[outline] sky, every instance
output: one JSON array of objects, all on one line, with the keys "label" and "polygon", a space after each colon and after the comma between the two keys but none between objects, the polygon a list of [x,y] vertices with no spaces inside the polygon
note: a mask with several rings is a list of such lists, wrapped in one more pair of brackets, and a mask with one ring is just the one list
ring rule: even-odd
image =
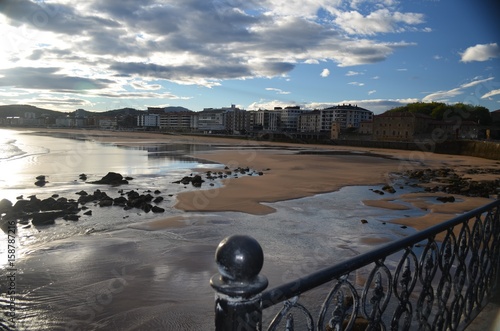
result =
[{"label": "sky", "polygon": [[500,12],[495,0],[332,0],[92,0],[82,1],[58,0],[0,0],[0,104],[26,104],[62,111],[73,111],[80,108],[92,111],[102,111],[127,107],[139,109],[162,106],[181,106],[195,111],[234,105],[249,110],[298,105],[306,109],[320,109],[340,104],[355,104],[377,113],[413,102],[463,103],[482,106],[492,111],[500,109]]}]

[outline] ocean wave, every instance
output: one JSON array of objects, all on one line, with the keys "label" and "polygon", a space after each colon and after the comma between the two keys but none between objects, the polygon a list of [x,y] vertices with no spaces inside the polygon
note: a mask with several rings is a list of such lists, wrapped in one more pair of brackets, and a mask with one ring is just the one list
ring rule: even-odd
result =
[{"label": "ocean wave", "polygon": [[9,140],[1,141],[0,144],[0,160],[6,160],[22,156],[27,154],[27,152],[22,149],[18,146],[16,144],[17,140],[13,139],[7,139]]}]

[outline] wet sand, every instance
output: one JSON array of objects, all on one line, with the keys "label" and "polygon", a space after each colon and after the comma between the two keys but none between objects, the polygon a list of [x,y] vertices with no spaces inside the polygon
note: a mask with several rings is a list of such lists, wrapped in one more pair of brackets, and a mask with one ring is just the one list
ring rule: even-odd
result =
[{"label": "wet sand", "polygon": [[[219,211],[235,211],[258,215],[273,213],[275,209],[262,203],[295,199],[338,190],[343,186],[391,184],[391,174],[417,169],[451,167],[459,174],[464,174],[467,169],[479,167],[500,169],[500,165],[497,161],[468,156],[448,155],[417,151],[392,150],[326,145],[313,145],[282,143],[218,137],[177,135],[143,132],[128,132],[85,130],[45,129],[44,134],[55,135],[69,135],[119,145],[143,145],[159,143],[184,143],[210,145],[218,148],[210,152],[194,153],[195,157],[227,165],[229,168],[246,167],[262,172],[262,176],[242,176],[223,180],[224,186],[212,189],[178,193],[175,208],[185,211],[210,212]],[[464,202],[421,206],[417,200],[411,202],[430,213],[422,219],[395,220],[406,225],[421,229],[447,218],[454,214],[470,210],[485,204],[489,200],[464,197],[459,197]],[[377,202],[367,201],[367,205],[385,208],[403,210],[404,206],[383,200]],[[492,180],[499,176],[488,174],[474,174],[466,176],[474,180]],[[297,149],[315,152],[297,154]]]}]

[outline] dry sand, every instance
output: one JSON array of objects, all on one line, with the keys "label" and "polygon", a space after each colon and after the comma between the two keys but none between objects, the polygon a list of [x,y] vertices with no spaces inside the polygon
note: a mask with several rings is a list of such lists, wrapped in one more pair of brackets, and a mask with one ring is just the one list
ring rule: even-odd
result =
[{"label": "dry sand", "polygon": [[[459,175],[471,167],[500,168],[498,161],[466,156],[447,155],[418,151],[391,150],[324,145],[305,145],[232,139],[216,137],[173,135],[143,132],[124,132],[89,130],[62,130],[52,129],[43,131],[49,134],[81,135],[88,139],[121,145],[129,145],[161,143],[176,143],[209,144],[213,146],[220,146],[218,150],[196,154],[196,157],[227,165],[231,169],[238,167],[248,167],[254,170],[263,172],[263,176],[244,176],[239,178],[225,179],[223,187],[186,192],[177,195],[178,202],[174,207],[186,211],[234,211],[262,215],[274,212],[273,208],[262,203],[294,199],[337,190],[343,186],[391,184],[390,174],[414,169],[452,167]],[[395,222],[421,229],[451,217],[455,214],[471,210],[492,200],[484,199],[459,197],[463,202],[434,204],[426,202],[427,197],[412,195],[402,199],[430,212],[425,217],[395,220]],[[391,209],[403,209],[408,207],[387,200],[365,201],[367,205]],[[493,179],[499,177],[490,175],[467,175],[467,177],[477,180]],[[295,154],[298,148],[306,149],[328,154]],[[171,225],[178,226],[178,220],[174,220]],[[151,224],[152,229],[160,224]]]}]

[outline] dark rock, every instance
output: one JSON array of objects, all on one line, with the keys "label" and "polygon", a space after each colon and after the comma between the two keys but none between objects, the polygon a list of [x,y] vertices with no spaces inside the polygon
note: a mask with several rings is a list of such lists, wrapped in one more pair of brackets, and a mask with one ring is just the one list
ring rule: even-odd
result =
[{"label": "dark rock", "polygon": [[15,212],[23,212],[25,213],[36,212],[40,211],[40,207],[39,204],[30,200],[18,200],[11,209]]},{"label": "dark rock", "polygon": [[85,212],[84,215],[91,216],[92,214],[92,210],[89,210]]},{"label": "dark rock", "polygon": [[128,201],[125,197],[121,196],[120,197],[116,197],[118,198],[113,199],[113,204],[119,206],[124,206],[126,205]]},{"label": "dark rock", "polygon": [[63,216],[64,214],[63,212],[59,211],[50,211],[52,212],[47,212],[35,213],[31,215],[32,219],[31,223],[35,226],[46,225],[50,225],[55,223],[55,219],[56,219]]},{"label": "dark rock", "polygon": [[141,208],[144,212],[148,213],[152,210],[153,206],[151,204],[145,203],[141,206]]},{"label": "dark rock", "polygon": [[55,198],[59,198],[59,194],[53,194],[51,197],[57,199]]},{"label": "dark rock", "polygon": [[46,185],[44,184],[48,183],[44,180],[43,181],[41,180],[37,181],[34,183],[36,186],[42,187]]},{"label": "dark rock", "polygon": [[87,179],[87,175],[83,173],[79,175],[79,179],[86,181]]},{"label": "dark rock", "polygon": [[128,176],[126,176],[125,179],[127,181],[133,180],[135,178]]},{"label": "dark rock", "polygon": [[259,173],[258,171],[258,175],[261,176],[264,174],[261,170]]},{"label": "dark rock", "polygon": [[94,184],[101,184],[112,185],[116,186],[117,185],[128,184],[128,181],[124,179],[122,175],[118,173],[112,172],[108,172],[106,175],[99,180],[91,182],[89,183]]},{"label": "dark rock", "polygon": [[63,219],[67,221],[78,221],[80,217],[79,215],[73,214],[68,214],[63,216]]},{"label": "dark rock", "polygon": [[57,209],[59,208],[55,208],[57,202],[54,198],[50,197],[50,198],[45,199],[40,202],[40,210],[44,211],[48,211]]},{"label": "dark rock", "polygon": [[156,190],[155,189],[154,194],[158,195],[156,194],[161,194],[161,191],[160,190]]},{"label": "dark rock", "polygon": [[133,190],[128,192],[127,191],[127,195],[129,199],[132,199],[137,198],[141,195],[139,193]]},{"label": "dark rock", "polygon": [[105,198],[107,199],[100,200],[98,204],[99,204],[100,207],[108,207],[113,205],[113,199],[109,198]]},{"label": "dark rock", "polygon": [[438,197],[435,199],[444,203],[451,202],[455,202],[455,197],[453,196],[441,196],[443,197]]},{"label": "dark rock", "polygon": [[157,206],[153,206],[151,210],[154,213],[161,213],[165,212],[165,209],[162,208]]},{"label": "dark rock", "polygon": [[23,199],[23,195],[19,195],[21,196],[17,196],[16,199],[18,200]]},{"label": "dark rock", "polygon": [[1,200],[0,201],[0,214],[3,213],[10,212],[12,209],[13,205],[11,201],[7,199],[3,199]]},{"label": "dark rock", "polygon": [[163,201],[164,199],[163,197],[159,196],[157,197],[152,201],[155,203],[159,203]]},{"label": "dark rock", "polygon": [[360,222],[363,224],[365,224],[369,222],[365,219],[361,219]]},{"label": "dark rock", "polygon": [[85,191],[83,190],[80,191],[75,193],[76,194],[81,196],[85,196],[89,194]]},{"label": "dark rock", "polygon": [[396,191],[393,186],[387,185],[386,185],[382,187],[382,190],[388,193],[395,193]]},{"label": "dark rock", "polygon": [[192,177],[186,176],[184,177],[180,180],[179,181],[175,181],[172,183],[181,184],[185,185],[190,183],[192,179]]},{"label": "dark rock", "polygon": [[192,178],[191,183],[192,185],[196,187],[201,187],[201,186],[204,181],[200,175],[196,175]]},{"label": "dark rock", "polygon": [[39,181],[44,181],[46,180],[46,176],[44,175],[40,175],[35,178]]},{"label": "dark rock", "polygon": [[401,227],[402,229],[406,229],[408,227],[406,225],[402,225]]}]

